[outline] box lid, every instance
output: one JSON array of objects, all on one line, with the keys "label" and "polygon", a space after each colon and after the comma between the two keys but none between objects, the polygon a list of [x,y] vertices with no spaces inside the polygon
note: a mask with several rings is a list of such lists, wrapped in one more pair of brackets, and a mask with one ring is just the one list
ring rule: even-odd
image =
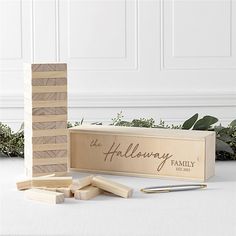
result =
[{"label": "box lid", "polygon": [[133,135],[153,137],[170,138],[191,139],[203,139],[208,136],[210,135],[214,135],[215,131],[204,131],[190,130],[172,129],[152,128],[130,127],[113,126],[101,125],[79,125],[81,126],[76,126],[69,129],[70,132],[76,132],[80,131],[84,133],[95,133],[114,134]]}]

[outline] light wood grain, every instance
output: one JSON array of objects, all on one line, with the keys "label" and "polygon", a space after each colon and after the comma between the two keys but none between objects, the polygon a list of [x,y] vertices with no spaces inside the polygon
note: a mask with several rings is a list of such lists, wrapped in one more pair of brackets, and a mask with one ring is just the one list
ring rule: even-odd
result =
[{"label": "light wood grain", "polygon": [[69,157],[70,168],[74,170],[90,171],[94,172],[132,175],[136,176],[176,178],[204,181],[213,175],[215,166],[214,162],[215,158],[215,133],[210,131],[200,131],[157,129],[141,128],[101,126],[102,127],[82,125],[83,126],[76,127],[69,129],[69,141],[68,145],[70,150]]},{"label": "light wood grain", "polygon": [[67,78],[37,78],[39,79],[35,79],[30,82],[32,82],[32,86],[50,86],[55,85],[53,86],[58,85],[66,85],[67,83]]},{"label": "light wood grain", "polygon": [[72,192],[71,192],[69,188],[65,188],[61,187],[59,188],[55,188],[39,187],[35,187],[38,189],[42,189],[44,190],[58,192],[63,193],[65,198],[70,198],[74,196]]},{"label": "light wood grain", "polygon": [[47,101],[49,104],[49,101],[57,100],[55,101],[62,100],[67,100],[67,93],[65,92],[54,92],[52,93],[33,93],[32,96],[32,100],[35,101]]},{"label": "light wood grain", "polygon": [[[46,63],[44,64],[33,64],[32,63],[31,68],[33,72],[38,71],[63,71],[67,70],[67,64],[65,63],[56,63],[48,64],[50,63]],[[31,67],[26,67],[29,68]]]},{"label": "light wood grain", "polygon": [[96,187],[92,186],[89,186],[85,187],[81,189],[75,191],[74,194],[75,199],[84,200],[88,200],[93,198],[101,194],[102,192],[102,190]]},{"label": "light wood grain", "polygon": [[57,86],[32,86],[32,93],[44,93],[59,92],[67,92],[67,85],[59,85]]},{"label": "light wood grain", "polygon": [[100,176],[95,176],[97,177],[93,177],[92,181],[92,185],[104,190],[108,192],[110,192],[121,197],[126,198],[132,197],[133,189],[129,187],[121,184],[114,181],[112,181]]},{"label": "light wood grain", "polygon": [[77,190],[81,189],[89,185],[91,185],[93,176],[91,176],[93,175],[89,176],[79,179],[73,180],[71,186],[70,184],[70,188],[73,194],[76,190]]},{"label": "light wood grain", "polygon": [[35,108],[44,107],[42,108],[51,107],[66,107],[67,105],[67,101],[65,100],[60,100],[56,101],[33,101],[32,103],[32,107]]},{"label": "light wood grain", "polygon": [[61,171],[63,172],[57,171],[52,171],[54,172],[49,172],[42,174],[44,173],[34,173],[33,176],[36,177],[40,177],[46,174],[48,175],[51,174],[55,174],[55,176],[59,177],[60,176],[64,176],[62,177],[67,176],[68,176],[68,172],[66,171]]},{"label": "light wood grain", "polygon": [[58,158],[33,158],[33,165],[44,165],[59,164],[66,164],[67,162],[67,157],[62,157]]},{"label": "light wood grain", "polygon": [[22,181],[18,181],[16,184],[18,190],[25,190],[31,188],[32,186],[31,180],[24,180]]},{"label": "light wood grain", "polygon": [[65,194],[61,193],[50,191],[39,189],[30,189],[25,191],[25,197],[31,200],[48,203],[52,204],[56,204],[64,202],[64,195]]},{"label": "light wood grain", "polygon": [[66,149],[64,150],[55,150],[39,151],[34,151],[33,153],[33,157],[36,158],[49,158],[62,157],[66,157],[67,155],[67,151]]},{"label": "light wood grain", "polygon": [[67,77],[67,72],[65,71],[43,71],[39,72],[32,72],[32,79],[50,78],[62,78]]},{"label": "light wood grain", "polygon": [[59,135],[59,136],[63,135],[67,135],[67,130],[65,129],[48,129],[46,130],[33,130],[33,137],[51,136],[54,136]]},{"label": "light wood grain", "polygon": [[67,107],[49,107],[45,108],[33,108],[32,111],[33,116],[36,115],[66,115],[67,113]]},{"label": "light wood grain", "polygon": [[36,165],[32,167],[33,173],[34,175],[37,174],[45,175],[46,173],[61,172],[67,172],[67,163],[63,164],[59,164],[43,165]]},{"label": "light wood grain", "polygon": [[33,137],[32,139],[32,143],[35,144],[46,144],[61,143],[67,143],[67,137],[66,135],[63,135],[59,136],[49,136],[37,137]]},{"label": "light wood grain", "polygon": [[64,129],[62,128],[66,129],[67,127],[67,122],[63,121],[55,121],[51,122],[34,122],[33,125],[33,130],[43,130],[47,129],[45,130],[50,129]]},{"label": "light wood grain", "polygon": [[43,187],[54,188],[65,187],[69,187],[72,182],[72,177],[66,176],[68,177],[46,177],[36,178],[32,178],[32,187]]},{"label": "light wood grain", "polygon": [[32,122],[43,122],[58,121],[67,121],[67,115],[35,115],[33,116],[32,117]]}]

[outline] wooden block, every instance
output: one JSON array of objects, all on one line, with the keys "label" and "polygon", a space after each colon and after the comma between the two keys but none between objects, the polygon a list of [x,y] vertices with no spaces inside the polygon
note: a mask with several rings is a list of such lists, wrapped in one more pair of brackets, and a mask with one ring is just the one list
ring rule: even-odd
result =
[{"label": "wooden block", "polygon": [[32,117],[32,122],[42,122],[57,121],[67,121],[67,115],[35,115],[33,116]]},{"label": "wooden block", "polygon": [[65,78],[40,78],[32,80],[32,86],[50,86],[55,85],[53,86],[58,85],[66,85],[67,83],[67,79]]},{"label": "wooden block", "polygon": [[75,191],[74,194],[75,199],[86,200],[92,199],[93,198],[97,196],[102,193],[102,190],[96,187],[92,186],[87,186],[83,188]]},{"label": "wooden block", "polygon": [[100,176],[95,176],[97,177],[93,177],[92,181],[92,185],[104,190],[112,193],[116,195],[120,196],[124,198],[128,198],[132,196],[133,190],[130,188],[126,186],[116,182],[112,181]]},{"label": "wooden block", "polygon": [[69,166],[72,170],[87,171],[124,175],[151,177],[160,177],[204,181],[214,175],[215,163],[215,132],[209,131],[184,130],[174,129],[158,129],[127,127],[88,125],[83,125],[69,129],[68,143],[70,152],[69,155]]},{"label": "wooden block", "polygon": [[60,100],[67,100],[67,93],[63,92],[56,92],[52,93],[33,93],[32,96],[32,100],[35,101],[45,101],[49,102],[47,101]]},{"label": "wooden block", "polygon": [[38,72],[38,71],[36,72],[32,72],[32,79],[50,78],[63,78],[67,76],[67,72],[65,71],[44,71]]},{"label": "wooden block", "polygon": [[89,185],[91,185],[93,176],[89,176],[79,179],[73,180],[72,185],[71,183],[70,188],[73,194],[76,190],[77,190],[81,189]]},{"label": "wooden block", "polygon": [[20,190],[25,190],[31,188],[32,186],[31,180],[23,180],[25,181],[20,181],[16,183],[17,189]]},{"label": "wooden block", "polygon": [[51,102],[45,101],[33,101],[32,103],[32,107],[35,108],[40,108],[40,107],[44,108],[49,107],[49,108],[56,107],[66,107],[67,105],[67,100],[59,100],[57,101],[49,101]]},{"label": "wooden block", "polygon": [[64,129],[62,128],[66,129],[67,127],[67,122],[63,121],[52,121],[48,122],[37,122],[33,123],[33,130],[38,130],[53,129]]},{"label": "wooden block", "polygon": [[40,189],[28,189],[30,190],[26,190],[25,193],[26,198],[37,201],[49,203],[54,204],[56,204],[64,202],[64,194],[62,193],[51,191],[44,190]]},{"label": "wooden block", "polygon": [[60,85],[56,86],[32,86],[32,93],[42,93],[57,92],[67,92],[67,86],[65,85]]},{"label": "wooden block", "polygon": [[65,63],[54,63],[50,64],[49,63],[45,64],[33,64],[32,63],[31,68],[33,72],[40,71],[38,72],[43,71],[63,71],[67,70],[67,64]]},{"label": "wooden block", "polygon": [[33,144],[47,144],[62,143],[67,143],[67,137],[66,135],[63,135],[59,136],[50,136],[34,137],[32,138]]},{"label": "wooden block", "polygon": [[67,150],[50,150],[46,151],[37,151],[33,152],[33,157],[36,158],[51,158],[62,157],[66,157],[67,155]]},{"label": "wooden block", "polygon": [[33,130],[32,132],[32,136],[35,137],[50,136],[55,136],[59,135],[57,136],[66,135],[67,133],[67,129],[49,129],[45,130]]},{"label": "wooden block", "polygon": [[57,164],[41,165],[34,165],[33,167],[33,171],[35,175],[35,176],[41,174],[41,175],[45,175],[46,173],[59,172],[66,172],[67,170],[67,163],[63,163],[65,164]]},{"label": "wooden block", "polygon": [[44,108],[33,108],[32,111],[33,116],[36,115],[43,115],[41,116],[46,115],[66,115],[67,113],[67,108],[65,107],[48,107]]},{"label": "wooden block", "polygon": [[58,192],[63,193],[65,198],[69,198],[73,197],[73,193],[71,192],[70,188],[62,188],[64,187],[59,188],[55,188],[39,187],[35,187],[38,189],[42,189],[44,190]]},{"label": "wooden block", "polygon": [[40,144],[34,145],[34,151],[40,151],[55,150],[65,150],[67,148],[67,144],[65,143],[61,144]]},{"label": "wooden block", "polygon": [[[62,177],[69,176],[69,173],[67,171],[61,172],[59,171],[55,172],[56,171],[50,173],[55,175],[55,177]],[[43,173],[35,173],[35,175],[34,176],[38,178],[43,176]],[[49,174],[49,172],[46,173]]]},{"label": "wooden block", "polygon": [[71,192],[70,188],[57,188],[56,191],[59,192],[64,193],[65,198],[69,198],[73,197],[73,193]]},{"label": "wooden block", "polygon": [[72,177],[42,177],[40,178],[32,178],[32,187],[41,187],[54,188],[65,187],[69,187],[72,183]]},{"label": "wooden block", "polygon": [[33,165],[45,165],[49,164],[47,165],[56,164],[66,164],[67,162],[67,157],[60,157],[58,158],[34,158],[33,161]]}]

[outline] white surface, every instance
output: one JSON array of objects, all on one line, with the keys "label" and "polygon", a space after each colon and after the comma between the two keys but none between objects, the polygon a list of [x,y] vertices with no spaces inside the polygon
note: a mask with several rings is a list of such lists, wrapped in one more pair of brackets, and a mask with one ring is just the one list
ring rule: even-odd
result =
[{"label": "white surface", "polygon": [[[129,177],[113,176],[106,176],[109,178],[118,181],[134,188],[134,197],[130,199],[125,199],[117,197],[104,196],[100,196],[92,200],[86,201],[67,199],[64,204],[50,205],[43,203],[39,203],[24,199],[24,193],[16,190],[15,184],[16,180],[23,176],[23,160],[18,158],[10,159],[4,159],[0,158],[0,198],[1,202],[0,213],[0,234],[5,235],[98,235],[104,236],[129,235],[188,236],[229,236],[236,235],[235,213],[236,211],[236,161],[224,162],[216,162],[216,176],[208,182],[208,189],[191,191],[147,195],[137,191],[142,187],[155,185],[184,183],[179,181]],[[74,173],[74,176],[80,177],[86,174]]]},{"label": "white surface", "polygon": [[79,120],[84,117],[86,121],[109,121],[122,109],[127,119],[143,117],[152,117],[158,120],[161,118],[169,122],[180,122],[197,112],[203,115],[210,114],[219,117],[222,123],[235,119],[236,107],[236,29],[236,2],[228,0],[207,0],[203,1],[193,0],[97,0],[90,1],[83,0],[9,0],[0,0],[0,120],[18,126],[23,120],[23,80],[22,65],[24,61],[45,62],[54,62],[59,61],[68,63],[69,120]]}]

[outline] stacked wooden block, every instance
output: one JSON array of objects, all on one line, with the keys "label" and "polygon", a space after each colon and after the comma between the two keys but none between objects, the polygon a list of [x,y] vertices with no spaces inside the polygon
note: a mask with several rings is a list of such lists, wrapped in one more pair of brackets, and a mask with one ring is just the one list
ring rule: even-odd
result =
[{"label": "stacked wooden block", "polygon": [[38,176],[53,173],[59,173],[64,174],[67,170],[67,64],[56,63],[58,64],[29,64],[25,65],[25,92],[24,96],[25,100],[25,120],[24,124],[25,134],[25,164],[27,176]]}]

